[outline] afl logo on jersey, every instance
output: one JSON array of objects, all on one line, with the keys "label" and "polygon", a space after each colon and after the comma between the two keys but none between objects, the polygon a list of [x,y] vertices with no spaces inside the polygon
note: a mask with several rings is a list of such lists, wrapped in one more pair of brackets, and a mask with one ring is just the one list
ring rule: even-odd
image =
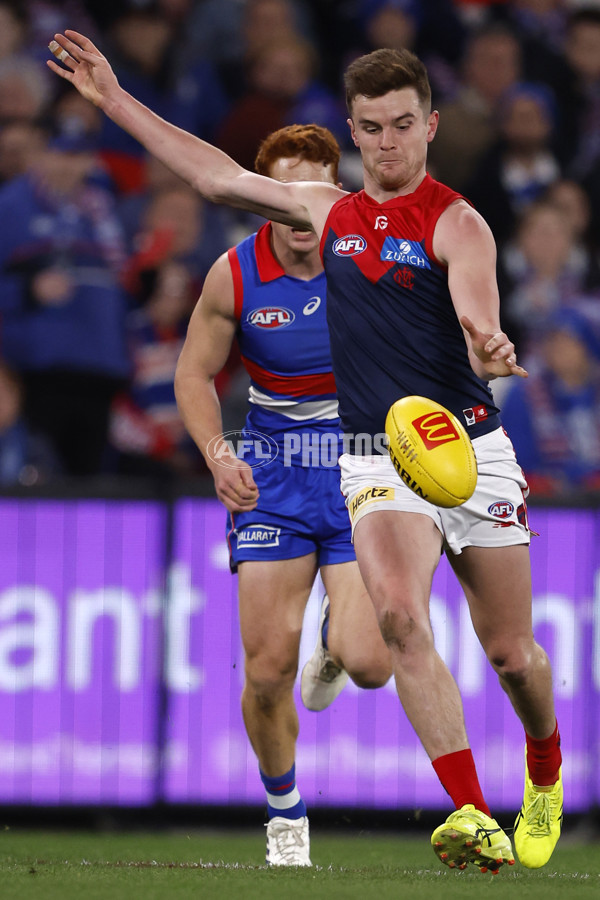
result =
[{"label": "afl logo on jersey", "polygon": [[332,248],[335,255],[342,256],[354,256],[363,252],[367,247],[367,242],[362,236],[354,234],[350,234],[339,238],[334,242]]},{"label": "afl logo on jersey", "polygon": [[291,310],[281,307],[265,307],[253,310],[247,315],[247,322],[256,327],[262,329],[273,329],[286,327],[294,321],[295,315]]}]

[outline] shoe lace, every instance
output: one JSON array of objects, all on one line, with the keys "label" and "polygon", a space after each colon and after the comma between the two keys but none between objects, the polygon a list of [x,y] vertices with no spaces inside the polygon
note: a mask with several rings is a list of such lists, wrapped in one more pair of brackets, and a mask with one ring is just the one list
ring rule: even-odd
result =
[{"label": "shoe lace", "polygon": [[527,809],[526,812],[526,820],[529,833],[535,837],[540,837],[550,835],[552,818],[551,799],[549,793],[539,793]]},{"label": "shoe lace", "polygon": [[298,854],[298,848],[302,849],[304,845],[302,830],[302,826],[291,823],[280,826],[273,833],[278,852],[285,861],[292,864],[296,859]]}]

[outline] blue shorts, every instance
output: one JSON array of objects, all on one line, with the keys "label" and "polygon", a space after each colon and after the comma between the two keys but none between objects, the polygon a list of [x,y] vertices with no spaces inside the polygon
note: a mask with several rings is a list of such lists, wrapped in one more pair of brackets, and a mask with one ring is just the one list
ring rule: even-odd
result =
[{"label": "blue shorts", "polygon": [[230,551],[230,567],[234,573],[240,561],[289,559],[316,552],[318,566],[355,560],[355,555],[352,543],[349,515],[340,488],[340,472],[338,467],[328,468],[285,466],[276,460],[264,467],[254,469],[253,474],[260,493],[257,507],[250,512],[227,514],[227,538]]}]

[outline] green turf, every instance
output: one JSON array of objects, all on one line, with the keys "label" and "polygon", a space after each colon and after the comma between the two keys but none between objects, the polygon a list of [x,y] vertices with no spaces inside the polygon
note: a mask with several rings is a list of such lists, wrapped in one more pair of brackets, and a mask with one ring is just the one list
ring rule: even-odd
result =
[{"label": "green turf", "polygon": [[458,873],[441,867],[430,849],[426,833],[412,836],[373,832],[352,833],[312,830],[312,870],[268,869],[261,864],[264,854],[264,832],[260,828],[243,833],[229,830],[150,833],[46,831],[6,829],[0,833],[0,900],[177,900],[184,898],[203,900],[300,900],[425,900],[463,900],[469,898],[544,900],[600,897],[600,846],[596,840],[585,844],[565,837],[549,864],[543,870],[529,871],[517,864],[514,868],[505,867],[497,876],[483,875],[474,869]]}]

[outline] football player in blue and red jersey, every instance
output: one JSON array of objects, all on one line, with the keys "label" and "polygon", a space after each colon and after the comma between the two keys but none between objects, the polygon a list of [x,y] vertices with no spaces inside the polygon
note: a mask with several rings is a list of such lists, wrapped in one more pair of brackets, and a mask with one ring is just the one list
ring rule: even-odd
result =
[{"label": "football player in blue and red jersey", "polygon": [[[462,701],[454,679],[435,648],[429,613],[430,588],[441,550],[445,552],[465,592],[476,634],[525,730],[526,760],[524,801],[515,823],[515,844],[521,863],[534,869],[548,862],[560,834],[562,819],[561,754],[549,659],[533,637],[528,525],[525,502],[527,488],[487,382],[497,377],[528,375],[517,362],[514,344],[500,328],[495,242],[489,226],[466,199],[431,178],[426,169],[428,144],[435,138],[438,121],[424,64],[408,50],[379,49],[353,61],[345,74],[350,133],[363,158],[364,190],[352,195],[327,182],[283,182],[246,171],[220,150],[170,125],[121,89],[108,61],[86,37],[70,31],[56,37],[50,48],[63,65],[49,59],[49,66],[209,200],[248,209],[294,228],[311,230],[319,237],[327,284],[327,316],[341,423],[348,451],[341,456],[342,487],[351,516],[357,560],[391,655],[399,698],[456,809],[432,835],[432,846],[442,862],[460,869],[471,863],[491,873],[514,861],[510,839],[491,816],[480,787],[465,728]],[[389,406],[402,395],[426,395],[451,410],[466,425],[478,460],[478,485],[471,499],[458,508],[443,511],[415,495],[399,479],[384,452],[375,452]]]}]

